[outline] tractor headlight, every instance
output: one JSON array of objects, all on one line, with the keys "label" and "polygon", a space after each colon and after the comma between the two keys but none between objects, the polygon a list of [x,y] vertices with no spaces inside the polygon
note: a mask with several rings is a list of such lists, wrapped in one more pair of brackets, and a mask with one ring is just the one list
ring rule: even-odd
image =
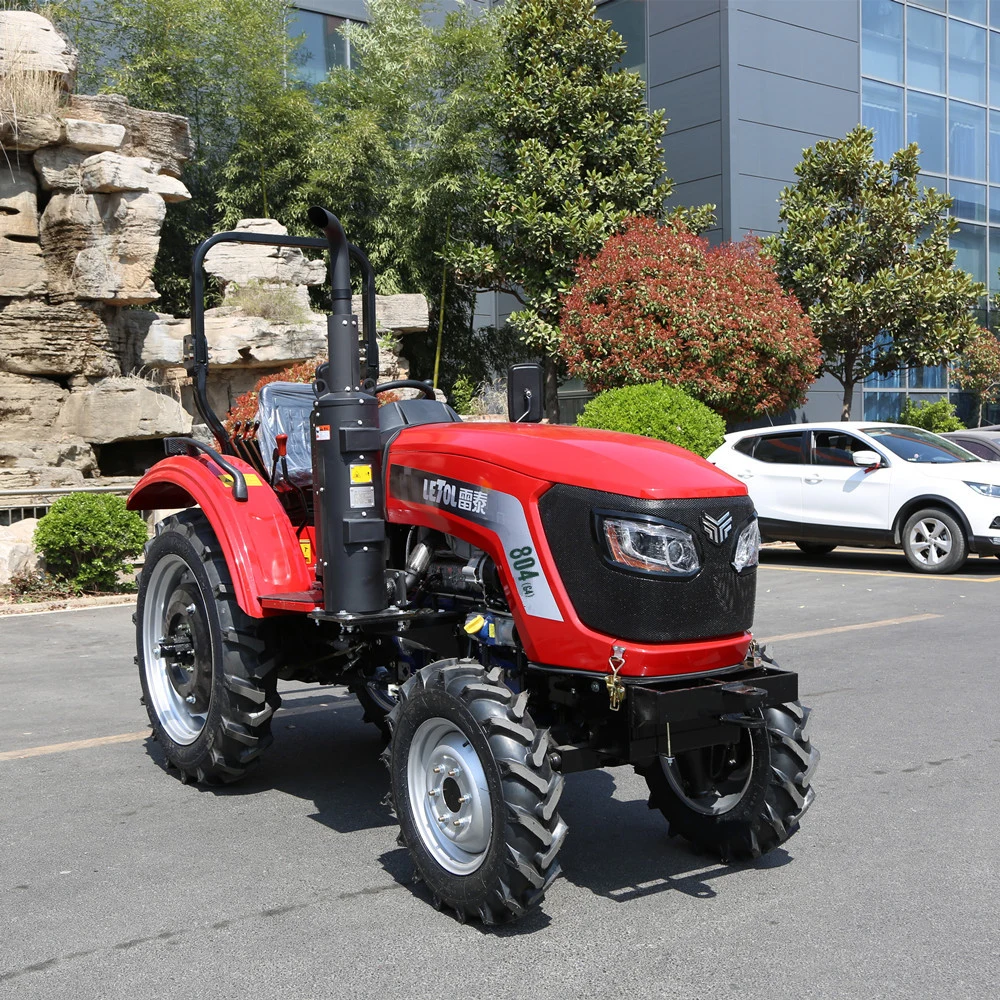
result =
[{"label": "tractor headlight", "polygon": [[966,485],[982,495],[996,498],[1000,498],[1000,485],[996,485],[976,482],[970,482],[966,481]]},{"label": "tractor headlight", "polygon": [[758,565],[761,540],[758,522],[755,517],[743,530],[738,537],[732,564],[737,573],[742,572],[744,569]]},{"label": "tractor headlight", "polygon": [[699,557],[692,534],[682,527],[661,522],[632,520],[624,517],[600,516],[599,521],[600,531],[611,561],[622,567],[643,572],[676,577],[685,577],[695,575],[700,569]]}]

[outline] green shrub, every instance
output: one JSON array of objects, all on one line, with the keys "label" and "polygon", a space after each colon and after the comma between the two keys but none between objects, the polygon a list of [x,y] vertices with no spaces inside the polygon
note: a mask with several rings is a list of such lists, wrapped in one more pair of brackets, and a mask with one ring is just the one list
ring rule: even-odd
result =
[{"label": "green shrub", "polygon": [[899,423],[913,426],[937,433],[966,429],[962,420],[955,415],[955,408],[946,398],[933,403],[924,402],[916,406],[911,398],[907,398],[900,414]]},{"label": "green shrub", "polygon": [[45,557],[47,572],[78,590],[89,591],[114,590],[118,585],[119,573],[125,569],[125,560],[140,555],[148,536],[146,526],[140,515],[127,509],[123,498],[110,494],[75,493],[58,498],[39,522],[34,533],[34,547]]},{"label": "green shrub", "polygon": [[678,389],[659,383],[613,389],[602,393],[586,404],[577,421],[580,426],[642,435],[671,443],[705,457],[722,444],[725,432],[725,421],[707,406]]},{"label": "green shrub", "polygon": [[470,414],[472,401],[476,391],[476,387],[470,378],[463,374],[455,380],[451,393],[451,405],[460,416]]}]

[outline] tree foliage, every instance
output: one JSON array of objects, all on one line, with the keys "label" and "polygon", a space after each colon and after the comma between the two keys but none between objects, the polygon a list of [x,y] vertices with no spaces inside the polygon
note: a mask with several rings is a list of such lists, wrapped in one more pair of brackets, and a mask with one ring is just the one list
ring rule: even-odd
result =
[{"label": "tree foliage", "polygon": [[908,397],[905,401],[900,414],[898,423],[918,427],[936,433],[943,433],[964,429],[965,425],[956,414],[954,405],[946,399],[941,399],[934,402],[927,401],[916,403],[912,397]]},{"label": "tree foliage", "polygon": [[857,125],[844,139],[820,142],[806,151],[796,170],[797,184],[782,191],[779,216],[785,229],[764,241],[783,286],[795,294],[808,314],[824,351],[821,371],[831,374],[843,386],[843,419],[849,419],[854,387],[873,374],[886,375],[901,367],[938,364],[957,353],[977,329],[971,311],[986,288],[954,265],[956,254],[949,246],[949,238],[959,227],[947,214],[952,198],[931,188],[920,192],[918,148],[914,143],[894,153],[888,162],[874,160],[872,129]]},{"label": "tree foliage", "polygon": [[677,388],[661,384],[645,384],[604,391],[587,403],[577,420],[579,426],[637,434],[668,442],[706,457],[724,442],[725,424],[721,417],[706,406]]},{"label": "tree foliage", "polygon": [[974,393],[977,398],[976,426],[982,426],[984,404],[997,402],[1000,397],[1000,345],[995,334],[981,327],[966,346],[959,363],[953,374],[953,378],[962,389]]},{"label": "tree foliage", "polygon": [[[453,243],[448,255],[468,282],[511,294],[523,305],[510,319],[530,347],[551,358],[559,343],[559,301],[572,282],[576,262],[583,256],[592,256],[629,215],[661,215],[672,184],[664,177],[660,145],[665,123],[662,111],[648,111],[642,78],[619,67],[624,50],[622,39],[596,12],[593,0],[519,0],[503,5],[499,13],[501,63],[499,79],[492,89],[491,117],[495,138],[491,159],[481,167],[475,180],[476,211],[484,226],[479,236]],[[549,363],[547,396],[554,403],[555,367]],[[712,207],[697,216],[697,224],[704,225]]]},{"label": "tree foliage", "polygon": [[433,373],[436,335],[443,314],[443,381],[448,385],[465,369],[475,381],[489,375],[489,345],[477,343],[472,327],[475,289],[460,285],[442,257],[448,244],[470,239],[480,226],[469,210],[477,180],[476,171],[488,156],[490,137],[487,96],[494,85],[498,54],[493,17],[487,13],[476,16],[464,6],[446,13],[436,28],[429,23],[435,6],[425,0],[368,0],[368,26],[347,29],[358,67],[333,70],[327,81],[315,89],[320,123],[308,154],[304,198],[328,205],[340,215],[350,239],[366,250],[375,267],[379,292],[421,291],[431,304],[431,338],[407,337],[407,353],[414,368],[426,376]]},{"label": "tree foliage", "polygon": [[681,227],[659,225],[651,218],[633,218],[620,235],[612,236],[594,259],[581,262],[575,282],[563,301],[560,349],[571,375],[582,379],[592,391],[661,380],[678,387],[734,421],[778,414],[802,401],[819,364],[819,345],[797,300],[780,288],[769,260],[761,256],[755,239],[714,247]]}]

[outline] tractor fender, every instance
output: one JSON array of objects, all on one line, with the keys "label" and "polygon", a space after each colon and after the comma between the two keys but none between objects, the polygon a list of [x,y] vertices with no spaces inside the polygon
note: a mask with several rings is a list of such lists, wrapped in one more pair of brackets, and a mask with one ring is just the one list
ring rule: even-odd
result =
[{"label": "tractor fender", "polygon": [[127,505],[132,511],[199,506],[208,519],[230,572],[236,600],[243,611],[254,618],[266,617],[258,598],[263,595],[308,591],[313,582],[293,527],[270,485],[262,481],[250,465],[233,456],[226,459],[246,476],[248,499],[244,502],[236,502],[231,487],[231,477],[209,457],[180,455],[166,458],[147,471],[128,497]]}]

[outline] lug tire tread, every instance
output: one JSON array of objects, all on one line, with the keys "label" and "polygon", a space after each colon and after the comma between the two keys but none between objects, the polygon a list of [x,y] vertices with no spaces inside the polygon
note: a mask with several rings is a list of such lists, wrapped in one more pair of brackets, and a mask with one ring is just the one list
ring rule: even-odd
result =
[{"label": "lug tire tread", "polygon": [[805,732],[811,711],[796,702],[764,710],[764,730],[750,731],[762,734],[754,749],[755,754],[767,751],[767,760],[757,767],[742,800],[723,816],[707,816],[694,812],[673,790],[664,776],[659,759],[643,770],[650,790],[649,807],[660,810],[668,820],[671,835],[682,835],[696,851],[712,854],[724,861],[752,860],[784,843],[798,830],[800,820],[815,798],[810,781],[820,757],[819,751],[812,746]]},{"label": "lug tire tread", "polygon": [[[213,684],[212,700],[219,699],[219,710],[214,719],[211,705],[206,730],[189,746],[180,746],[170,739],[157,718],[155,707],[144,686],[144,697],[155,739],[166,753],[168,769],[175,769],[183,783],[224,784],[240,780],[272,741],[271,719],[280,702],[276,689],[276,659],[268,655],[267,622],[247,616],[236,602],[229,571],[208,521],[199,509],[189,509],[162,521],[146,550],[148,568],[164,538],[175,535],[184,541],[198,564],[186,559],[197,579],[200,568],[208,579],[199,583],[205,605],[213,604],[218,626],[212,641],[217,650],[212,669],[220,674]],[[139,586],[140,610],[143,605],[147,572],[145,568]],[[137,643],[142,641],[142,615],[137,615]],[[209,608],[209,627],[212,632],[212,612]],[[140,657],[140,678],[144,675]]]},{"label": "lug tire tread", "polygon": [[[488,672],[475,660],[446,660],[428,665],[413,675],[400,690],[399,702],[387,716],[393,740],[381,755],[391,774],[391,789],[386,801],[401,823],[401,838],[408,848],[419,873],[434,898],[443,903],[461,921],[476,919],[488,926],[520,917],[542,903],[546,891],[561,872],[556,857],[568,830],[556,810],[563,787],[563,777],[552,770],[548,755],[552,745],[547,730],[538,730],[526,709],[526,697],[516,696],[503,683],[503,672],[496,667]],[[400,760],[393,759],[401,722],[414,729],[428,710],[419,705],[422,692],[442,690],[470,714],[480,728],[496,764],[502,791],[504,821],[500,829],[494,823],[494,836],[483,866],[466,878],[447,873],[426,853],[409,814],[405,750],[399,750]]]}]

